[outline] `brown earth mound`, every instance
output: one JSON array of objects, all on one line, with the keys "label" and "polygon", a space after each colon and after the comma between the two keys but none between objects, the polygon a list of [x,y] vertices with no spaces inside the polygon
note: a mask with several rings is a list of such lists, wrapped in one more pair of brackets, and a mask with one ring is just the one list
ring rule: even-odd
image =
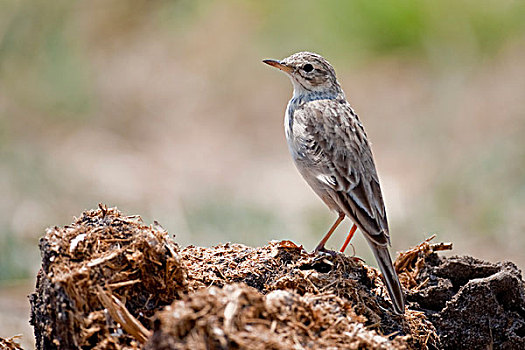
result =
[{"label": "brown earth mound", "polygon": [[12,336],[14,337],[6,338],[1,338],[0,336],[0,349],[5,350],[20,350],[22,349],[18,343],[20,336]]},{"label": "brown earth mound", "polygon": [[188,247],[181,250],[159,224],[145,225],[138,216],[126,217],[117,210],[102,207],[86,212],[71,226],[50,228],[41,240],[42,266],[38,276],[36,292],[31,295],[32,319],[38,349],[78,348],[91,349],[302,349],[356,349],[369,348],[390,349],[485,348],[489,343],[495,348],[518,348],[525,340],[525,308],[524,287],[519,270],[511,263],[490,264],[466,257],[441,258],[434,251],[450,249],[450,245],[425,242],[399,256],[395,264],[406,292],[408,307],[404,316],[397,316],[390,311],[390,303],[378,271],[353,258],[341,255],[311,255],[290,241],[273,242],[264,247],[254,248],[236,244],[226,244],[210,248]]},{"label": "brown earth mound", "polygon": [[409,290],[408,299],[414,302],[410,305],[425,312],[437,330],[444,348],[453,349],[475,349],[482,348],[505,349],[525,349],[525,292],[520,270],[510,262],[492,264],[467,256],[446,258],[441,258],[436,255],[431,255],[426,260],[424,267],[418,276],[418,281],[424,281],[424,287],[418,290]]}]

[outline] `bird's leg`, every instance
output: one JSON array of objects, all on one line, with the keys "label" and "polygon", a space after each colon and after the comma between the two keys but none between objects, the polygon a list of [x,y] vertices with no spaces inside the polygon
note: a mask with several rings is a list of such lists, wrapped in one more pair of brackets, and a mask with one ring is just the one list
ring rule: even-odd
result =
[{"label": "bird's leg", "polygon": [[339,217],[338,218],[327,233],[319,243],[315,249],[314,252],[315,253],[322,251],[326,251],[325,249],[325,245],[328,240],[338,226],[343,220],[345,216],[345,214],[343,213],[339,213]]},{"label": "bird's leg", "polygon": [[353,224],[353,225],[343,245],[340,250],[340,252],[344,253],[354,234],[357,228],[356,224]]}]

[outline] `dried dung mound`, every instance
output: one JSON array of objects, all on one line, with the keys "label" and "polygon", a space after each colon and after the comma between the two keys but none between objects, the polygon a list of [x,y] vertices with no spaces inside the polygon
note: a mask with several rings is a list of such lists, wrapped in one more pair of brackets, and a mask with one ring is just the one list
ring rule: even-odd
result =
[{"label": "dried dung mound", "polygon": [[[87,211],[71,225],[62,228],[56,227],[48,229],[45,236],[39,241],[42,258],[42,267],[38,274],[36,290],[30,297],[32,309],[30,322],[34,327],[37,349],[77,348],[114,349],[139,348],[144,328],[152,329],[151,319],[155,312],[170,304],[184,293],[187,287],[186,271],[180,259],[178,247],[159,225],[146,226],[138,216],[125,217],[117,210],[101,206],[99,210]],[[119,315],[137,322],[123,324],[116,321]]]},{"label": "dried dung mound", "polygon": [[0,337],[0,349],[5,350],[20,350],[22,349],[18,343],[17,340],[19,340],[20,336],[15,336],[8,338],[4,338]]},{"label": "dried dung mound", "polygon": [[[50,228],[41,240],[42,268],[38,276],[36,292],[31,296],[33,325],[38,349],[72,348],[97,349],[286,349],[294,348],[315,349],[426,349],[455,348],[471,335],[481,332],[492,337],[494,348],[506,347],[501,337],[506,333],[511,341],[523,339],[523,282],[518,270],[510,263],[490,264],[466,258],[441,258],[435,251],[450,249],[450,245],[425,242],[400,255],[395,264],[406,292],[408,307],[404,316],[397,316],[390,311],[391,305],[377,270],[367,266],[357,259],[341,255],[312,255],[290,241],[272,242],[265,247],[253,248],[238,244],[226,244],[208,248],[190,246],[180,250],[159,224],[145,225],[138,216],[126,217],[117,210],[100,206],[99,210],[87,211],[70,226]],[[480,316],[473,312],[464,313],[480,306],[492,310]],[[486,320],[494,321],[490,329],[481,327]],[[477,348],[476,343],[467,343],[469,348]],[[479,294],[487,299],[476,299]]]},{"label": "dried dung mound", "polygon": [[418,287],[409,290],[407,297],[411,307],[425,312],[438,331],[443,348],[448,349],[484,349],[488,347],[496,349],[525,349],[525,287],[519,270],[512,262],[490,263],[466,256],[459,257],[443,258],[432,252],[420,260],[420,268],[414,279]]},{"label": "dried dung mound", "polygon": [[168,307],[158,315],[154,333],[146,345],[146,349],[281,349],[319,349],[334,348],[357,349],[370,348],[379,349],[406,348],[407,337],[396,337],[392,340],[364,326],[365,319],[355,314],[349,302],[343,302],[333,294],[318,295],[307,293],[303,296],[288,290],[275,290],[264,296],[259,291],[243,284],[230,284],[222,288],[216,287],[200,290],[175,303]]},{"label": "dried dung mound", "polygon": [[[428,346],[437,346],[438,340],[434,328],[422,312],[408,310],[404,318],[391,313],[391,305],[377,270],[365,265],[359,260],[339,254],[333,255],[313,255],[306,252],[300,247],[289,241],[272,242],[266,247],[253,248],[237,244],[227,244],[209,248],[189,246],[181,251],[181,256],[188,269],[188,290],[198,291],[208,286],[222,286],[241,282],[252,287],[267,298],[273,296],[275,292],[287,291],[293,300],[301,300],[303,303],[294,303],[293,309],[282,315],[284,321],[278,331],[270,327],[265,334],[261,333],[253,336],[261,336],[257,343],[261,342],[263,338],[290,338],[304,347],[314,349],[334,347],[341,348],[355,344],[356,348],[362,348],[361,338],[348,331],[357,323],[364,327],[363,333],[368,333],[369,347],[377,347],[378,334],[385,335],[395,335],[395,348],[410,348],[419,349]],[[303,323],[298,323],[293,318],[296,313],[310,315]],[[262,315],[258,322],[266,324],[275,320]],[[394,344],[385,337],[384,348],[392,348]],[[247,348],[233,342],[225,348]],[[297,323],[308,330],[306,332],[297,332]],[[270,343],[264,346],[271,347]]]}]

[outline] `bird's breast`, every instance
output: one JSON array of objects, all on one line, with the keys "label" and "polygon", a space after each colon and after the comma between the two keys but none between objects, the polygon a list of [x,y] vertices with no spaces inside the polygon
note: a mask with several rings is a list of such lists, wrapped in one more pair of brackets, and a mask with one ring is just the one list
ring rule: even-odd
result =
[{"label": "bird's breast", "polygon": [[285,134],[289,149],[293,159],[296,160],[301,157],[300,146],[298,143],[296,132],[293,131],[296,129],[297,125],[295,125],[296,121],[294,117],[295,112],[298,107],[300,101],[295,97],[289,101],[285,114],[284,124]]},{"label": "bird's breast", "polygon": [[293,125],[293,115],[294,109],[292,105],[292,100],[290,100],[287,106],[285,113],[284,123],[285,133],[287,140],[289,140],[290,139]]}]

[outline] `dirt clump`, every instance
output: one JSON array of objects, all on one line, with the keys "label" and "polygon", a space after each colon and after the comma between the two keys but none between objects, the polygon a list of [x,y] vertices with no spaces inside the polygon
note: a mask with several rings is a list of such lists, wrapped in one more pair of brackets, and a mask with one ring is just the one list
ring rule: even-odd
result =
[{"label": "dirt clump", "polygon": [[[467,343],[461,342],[477,331],[480,342],[491,338],[495,348],[509,348],[507,339],[518,344],[523,340],[523,283],[519,272],[511,263],[492,264],[461,257],[444,258],[437,255],[437,251],[451,248],[451,244],[431,244],[429,240],[399,255],[395,264],[407,296],[407,308],[404,316],[395,315],[378,271],[357,259],[340,254],[312,255],[290,241],[272,242],[265,246],[254,248],[238,244],[224,244],[209,248],[189,246],[181,250],[159,224],[145,225],[138,216],[125,217],[118,210],[101,205],[99,209],[86,212],[70,226],[50,228],[41,240],[42,262],[35,293],[31,296],[32,318],[38,349],[70,348],[127,349],[361,349],[420,349],[477,348],[474,337]],[[483,312],[480,307],[492,310]]]},{"label": "dirt clump", "polygon": [[22,350],[22,349],[18,343],[20,336],[15,336],[8,338],[4,338],[0,337],[0,349],[5,350]]},{"label": "dirt clump", "polygon": [[525,349],[525,291],[521,273],[517,267],[511,262],[490,263],[467,256],[456,256],[445,259],[433,253],[426,256],[416,279],[421,287],[407,291],[407,297],[411,308],[422,310],[434,325],[439,335],[443,349],[485,349],[489,344],[492,349]]},{"label": "dirt clump", "polygon": [[[361,348],[365,347],[382,348],[424,348],[428,345],[437,345],[438,340],[432,325],[420,311],[407,310],[405,317],[393,314],[382,282],[376,269],[368,267],[358,260],[341,254],[333,255],[311,255],[290,241],[272,242],[265,247],[253,248],[237,244],[220,245],[212,248],[188,247],[181,251],[182,259],[187,262],[190,289],[198,292],[199,300],[215,300],[207,286],[221,287],[239,283],[235,288],[244,288],[247,296],[257,292],[262,306],[259,310],[257,321],[244,321],[242,316],[235,333],[248,334],[247,329],[253,329],[251,322],[257,323],[259,329],[251,335],[262,348],[275,348],[275,339],[283,339],[276,344],[287,344],[277,348],[281,349],[300,346],[307,348]],[[220,344],[228,344],[225,348],[249,348],[228,337],[227,332]],[[164,334],[173,321],[161,316],[157,330]],[[208,339],[209,335],[203,333],[207,328],[191,330],[199,335],[187,339]],[[227,306],[220,304],[209,309],[217,312],[216,316],[221,321],[221,311]],[[273,301],[279,305],[286,305],[285,300],[289,303],[289,307],[280,307],[277,313],[272,309]],[[193,348],[184,341],[177,346],[185,349]],[[177,310],[192,303],[176,303]],[[265,343],[264,339],[270,339],[270,343]],[[252,287],[247,290],[245,285]]]},{"label": "dirt clump", "polygon": [[302,296],[289,290],[275,290],[264,296],[255,289],[242,284],[230,284],[222,288],[213,287],[196,292],[168,307],[158,315],[153,335],[146,345],[146,349],[284,349],[304,348],[315,349],[338,348],[354,349],[373,348],[377,349],[406,348],[407,336],[392,339],[366,327],[363,323],[365,319],[355,314],[350,305],[330,294],[318,295],[308,293]]},{"label": "dirt clump", "polygon": [[[42,267],[37,276],[36,291],[30,297],[32,309],[30,322],[34,327],[37,349],[82,348],[116,349],[139,348],[141,328],[150,329],[152,325],[151,320],[155,312],[179,298],[187,289],[186,271],[180,258],[178,247],[160,225],[145,225],[138,216],[123,216],[118,210],[100,206],[99,210],[86,211],[72,224],[62,228],[54,227],[47,230],[46,235],[39,241],[42,258]],[[130,324],[127,330],[111,316],[123,311],[116,298],[136,321],[135,329]]]}]

